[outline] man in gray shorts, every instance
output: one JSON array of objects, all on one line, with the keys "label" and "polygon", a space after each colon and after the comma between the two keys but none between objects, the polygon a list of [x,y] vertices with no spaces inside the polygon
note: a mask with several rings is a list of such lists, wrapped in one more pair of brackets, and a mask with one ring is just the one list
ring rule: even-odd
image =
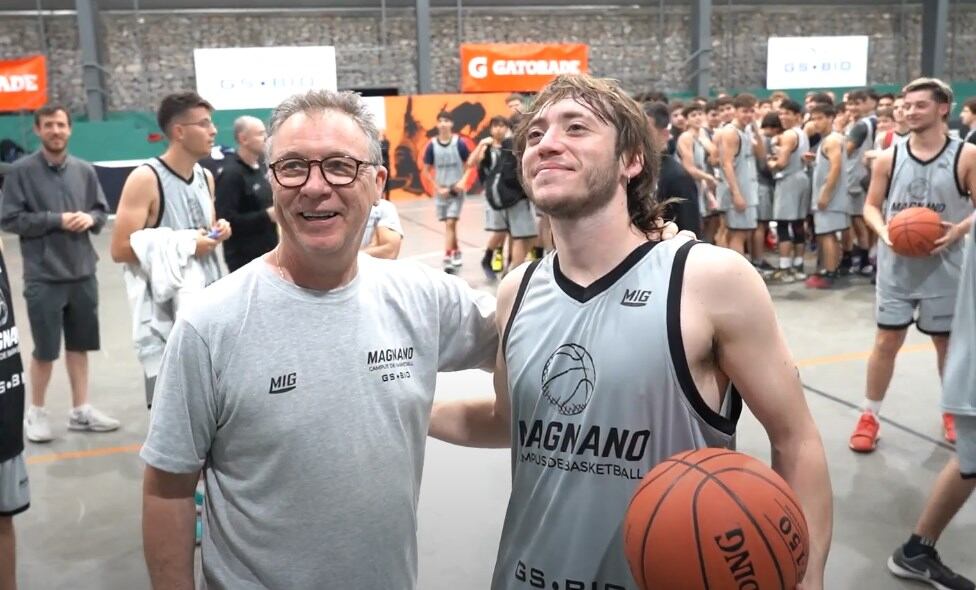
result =
[{"label": "man in gray shorts", "polygon": [[66,424],[70,430],[106,432],[117,429],[120,423],[89,405],[88,352],[99,350],[98,287],[96,276],[97,255],[90,239],[90,233],[99,233],[107,220],[108,206],[92,165],[68,154],[68,142],[71,135],[71,118],[67,110],[59,106],[46,106],[35,112],[34,131],[43,145],[36,153],[18,160],[5,180],[0,227],[19,236],[24,264],[24,293],[34,348],[30,369],[31,383],[31,404],[25,415],[25,434],[31,442],[46,442],[54,439],[45,405],[47,389],[61,348],[62,332],[73,405]]},{"label": "man in gray shorts", "polygon": [[440,112],[437,118],[437,136],[431,139],[425,150],[423,160],[423,172],[429,183],[433,187],[437,219],[445,224],[445,253],[443,261],[444,272],[457,273],[462,263],[462,256],[458,245],[457,226],[465,199],[465,189],[464,178],[467,161],[470,155],[467,145],[458,135],[453,133],[453,118],[448,112]]},{"label": "man in gray shorts", "polygon": [[836,278],[841,254],[837,233],[849,228],[849,200],[844,163],[844,136],[832,130],[835,110],[832,105],[815,102],[810,111],[810,127],[822,137],[816,152],[812,183],[814,231],[821,254],[822,270],[806,279],[806,288],[829,289]]},{"label": "man in gray shorts", "polygon": [[[944,134],[943,125],[952,104],[952,90],[942,81],[922,77],[905,87],[905,102],[911,132],[909,140],[881,153],[873,166],[868,199],[864,209],[865,221],[879,235],[877,293],[877,335],[867,369],[866,395],[861,416],[850,440],[850,448],[857,452],[871,452],[875,449],[880,425],[877,416],[891,380],[896,356],[912,323],[933,339],[941,375],[948,346],[963,257],[962,239],[968,232],[972,222],[973,204],[969,197],[976,192],[976,147]],[[887,226],[893,216],[909,207],[926,207],[938,213],[946,227],[945,235],[935,242],[936,247],[928,257],[904,257],[892,251]],[[956,441],[952,414],[943,414],[944,436],[949,443]]]},{"label": "man in gray shorts", "polygon": [[0,334],[3,347],[0,351],[0,589],[12,590],[16,589],[14,516],[28,510],[30,503],[30,488],[23,455],[24,378],[7,268],[0,248]]},{"label": "man in gray shorts", "polygon": [[756,98],[749,94],[740,94],[733,99],[734,117],[731,124],[725,126],[717,134],[723,181],[719,184],[720,201],[730,205],[725,216],[729,234],[728,247],[744,255],[748,244],[758,222],[758,176],[756,161],[765,159],[765,149],[755,130],[754,119]]},{"label": "man in gray shorts", "polygon": [[[973,582],[953,572],[940,561],[935,546],[943,531],[976,489],[976,385],[976,364],[972,363],[976,355],[976,246],[974,242],[975,228],[966,240],[965,258],[952,327],[952,344],[947,357],[943,385],[943,410],[954,415],[957,435],[956,452],[939,476],[913,532],[908,541],[897,549],[888,561],[889,570],[895,575],[927,582],[938,588],[948,588],[954,590],[975,590],[976,586]],[[975,168],[970,170],[971,175],[976,172]]]}]

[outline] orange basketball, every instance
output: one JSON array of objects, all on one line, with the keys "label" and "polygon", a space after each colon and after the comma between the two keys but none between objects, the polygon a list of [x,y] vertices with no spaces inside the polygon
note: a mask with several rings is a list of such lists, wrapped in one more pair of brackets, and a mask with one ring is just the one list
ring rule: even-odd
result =
[{"label": "orange basketball", "polygon": [[729,450],[708,448],[680,453],[660,463],[644,477],[632,499],[625,518],[625,551],[633,575],[639,587],[645,590],[724,590],[763,589],[794,590],[805,574],[809,544],[807,524],[797,498],[783,479],[763,463],[749,456]]},{"label": "orange basketball", "polygon": [[888,223],[888,232],[892,245],[892,249],[898,254],[909,257],[927,257],[935,247],[935,241],[943,236],[945,232],[940,215],[931,209],[924,207],[912,207],[903,210],[894,216]]}]

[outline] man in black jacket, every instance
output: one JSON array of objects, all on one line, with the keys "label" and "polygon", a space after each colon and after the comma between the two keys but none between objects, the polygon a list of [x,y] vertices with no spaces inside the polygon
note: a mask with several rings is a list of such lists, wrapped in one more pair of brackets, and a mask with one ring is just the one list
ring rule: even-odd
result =
[{"label": "man in black jacket", "polygon": [[648,121],[648,128],[661,158],[660,170],[657,188],[657,196],[658,200],[677,199],[679,200],[668,207],[669,219],[674,221],[681,230],[688,230],[700,236],[702,222],[700,213],[698,187],[690,175],[674,157],[667,154],[667,146],[670,136],[668,129],[670,114],[668,106],[660,102],[644,103],[643,109]]},{"label": "man in black jacket", "polygon": [[232,272],[274,248],[278,242],[277,228],[274,217],[271,189],[267,179],[267,168],[263,160],[266,131],[264,125],[259,119],[243,115],[234,122],[234,134],[238,146],[235,154],[231,155],[216,182],[216,205],[217,217],[228,220],[234,229],[233,236],[224,242],[224,258],[228,268]]}]

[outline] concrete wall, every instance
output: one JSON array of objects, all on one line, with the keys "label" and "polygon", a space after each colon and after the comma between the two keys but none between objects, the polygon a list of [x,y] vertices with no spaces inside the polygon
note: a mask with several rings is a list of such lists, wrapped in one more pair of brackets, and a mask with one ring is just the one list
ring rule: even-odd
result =
[{"label": "concrete wall", "polygon": [[[412,11],[390,11],[385,22],[385,44],[380,15],[318,12],[292,12],[285,16],[265,13],[243,14],[143,14],[139,21],[132,13],[105,13],[101,15],[107,55],[109,106],[111,110],[148,110],[168,91],[194,88],[192,49],[198,47],[326,44],[337,46],[339,87],[397,86],[403,92],[416,92],[415,27]],[[589,43],[593,73],[618,78],[630,89],[684,90],[686,83],[682,65],[689,52],[689,14],[684,8],[668,8],[662,13],[646,9],[596,9],[568,8],[511,12],[474,10],[463,13],[463,39],[468,42],[565,41]],[[863,34],[870,35],[869,83],[898,84],[920,74],[921,12],[919,5],[828,6],[816,10],[791,7],[729,8],[716,1],[713,18],[713,85],[715,89],[764,86],[767,36]],[[44,17],[51,58],[52,97],[82,111],[83,97],[75,16]],[[432,70],[434,91],[457,92],[459,75],[457,13],[435,11],[432,20]],[[976,80],[976,52],[969,50],[976,41],[976,6],[954,4],[950,16],[949,77],[958,80]],[[36,17],[0,17],[0,59],[41,50]]]}]

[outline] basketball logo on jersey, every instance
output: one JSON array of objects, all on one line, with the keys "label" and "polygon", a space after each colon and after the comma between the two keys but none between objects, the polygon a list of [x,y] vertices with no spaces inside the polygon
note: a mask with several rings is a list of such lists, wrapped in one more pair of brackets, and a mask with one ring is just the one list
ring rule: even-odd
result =
[{"label": "basketball logo on jersey", "polygon": [[571,343],[560,346],[549,358],[545,364],[542,374],[542,395],[556,407],[560,414],[569,416],[579,414],[585,410],[591,399],[595,388],[595,365],[589,352],[580,345]]},{"label": "basketball logo on jersey", "polygon": [[917,177],[912,180],[907,189],[908,197],[915,201],[924,201],[930,192],[930,187],[928,179],[925,177]]},{"label": "basketball logo on jersey", "polygon": [[6,299],[2,291],[0,291],[0,326],[6,325],[8,318],[8,307]]}]

